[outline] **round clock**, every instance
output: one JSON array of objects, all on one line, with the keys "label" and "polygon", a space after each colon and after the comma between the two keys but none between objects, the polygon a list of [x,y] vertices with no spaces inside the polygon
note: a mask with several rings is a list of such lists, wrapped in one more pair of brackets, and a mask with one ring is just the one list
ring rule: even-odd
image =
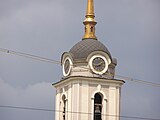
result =
[{"label": "round clock", "polygon": [[108,67],[108,63],[105,57],[100,55],[96,55],[92,56],[89,62],[90,67],[93,72],[97,74],[103,74],[107,71]]},{"label": "round clock", "polygon": [[72,62],[70,58],[68,57],[64,60],[63,65],[63,74],[64,76],[68,76],[70,73],[72,65]]}]

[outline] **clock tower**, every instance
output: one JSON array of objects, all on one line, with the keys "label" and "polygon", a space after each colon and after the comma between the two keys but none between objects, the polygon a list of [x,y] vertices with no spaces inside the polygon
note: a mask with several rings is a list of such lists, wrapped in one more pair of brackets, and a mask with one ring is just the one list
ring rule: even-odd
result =
[{"label": "clock tower", "polygon": [[59,82],[52,84],[56,89],[56,105],[55,120],[119,120],[120,110],[120,97],[121,87],[125,82],[122,80],[114,79],[115,72],[115,68],[117,64],[117,60],[111,56],[109,51],[106,46],[99,41],[98,40],[95,34],[95,26],[97,23],[94,18],[94,0],[88,0],[86,15],[86,18],[83,23],[85,26],[85,32],[83,37],[81,41],[76,44],[71,48],[69,52],[64,52],[61,58],[61,62],[63,70],[63,78]]}]

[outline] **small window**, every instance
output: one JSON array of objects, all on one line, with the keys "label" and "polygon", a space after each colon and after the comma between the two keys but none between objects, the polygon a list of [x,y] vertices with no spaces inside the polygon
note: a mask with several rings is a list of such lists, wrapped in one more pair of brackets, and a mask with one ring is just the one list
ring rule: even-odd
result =
[{"label": "small window", "polygon": [[100,94],[98,93],[96,93],[94,97],[94,120],[102,120],[101,111],[102,113],[102,98]]},{"label": "small window", "polygon": [[63,106],[63,120],[65,120],[66,114],[66,99],[65,95],[62,96]]},{"label": "small window", "polygon": [[91,32],[93,32],[93,28],[94,29],[92,25],[91,27]]}]

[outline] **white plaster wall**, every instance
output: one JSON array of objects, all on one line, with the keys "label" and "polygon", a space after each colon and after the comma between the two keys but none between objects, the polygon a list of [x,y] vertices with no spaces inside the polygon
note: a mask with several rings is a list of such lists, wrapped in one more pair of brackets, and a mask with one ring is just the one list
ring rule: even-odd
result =
[{"label": "white plaster wall", "polygon": [[[60,106],[59,108],[61,96],[65,93],[65,94],[67,98],[67,107],[66,111],[69,111],[66,116],[66,120],[93,120],[94,100],[94,94],[98,92],[102,94],[103,94],[103,101],[102,114],[105,114],[102,116],[102,120],[119,120],[119,118],[118,117],[108,116],[109,115],[115,115],[119,116],[120,110],[119,112],[120,106],[119,102],[120,96],[120,88],[122,82],[116,82],[107,80],[103,80],[96,78],[91,78],[93,79],[80,77],[79,78],[73,79],[69,79],[64,83],[62,83],[57,86],[56,87],[63,90],[61,92],[57,92],[56,99],[56,107],[57,111],[59,109],[60,111]],[[60,113],[56,112],[56,119],[54,120],[62,120],[63,117],[59,117],[61,116]],[[65,90],[62,88],[67,87]],[[85,114],[88,113],[90,114]]]},{"label": "white plaster wall", "polygon": [[[89,111],[89,103],[90,105],[89,100],[89,90],[88,81],[82,81],[81,90],[81,96],[80,97],[81,101],[80,105],[81,111],[83,113],[88,113]],[[81,115],[81,120],[89,120],[89,118],[88,114],[82,114]]]},{"label": "white plaster wall", "polygon": [[[56,100],[55,105],[56,103],[55,108],[56,112],[55,113],[55,120],[59,120],[59,114],[61,114],[57,111],[59,111],[59,103],[60,99],[58,98],[60,98],[60,94],[58,93],[56,93],[56,98],[55,102]],[[55,91],[58,92],[58,90]]]},{"label": "white plaster wall", "polygon": [[68,107],[67,112],[68,110],[67,115],[67,120],[73,120],[71,119],[72,117],[72,112],[71,114],[72,108],[72,84],[70,84],[69,86],[68,84],[68,88],[67,95],[68,96],[67,103],[67,109]]}]

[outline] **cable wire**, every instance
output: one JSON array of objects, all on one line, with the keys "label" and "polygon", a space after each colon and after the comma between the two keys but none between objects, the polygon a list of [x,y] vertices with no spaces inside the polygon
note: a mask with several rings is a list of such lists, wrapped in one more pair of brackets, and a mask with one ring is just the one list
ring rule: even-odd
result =
[{"label": "cable wire", "polygon": [[[32,59],[41,61],[55,64],[61,64],[61,62],[56,60],[46,58],[39,56],[34,55],[26,53],[19,52],[7,49],[1,48],[0,47],[0,52],[2,52],[10,54],[14,54],[15,55],[24,57]],[[130,81],[143,84],[156,87],[160,87],[160,84],[146,81],[137,79],[135,78],[127,77],[119,75],[114,75],[118,78],[119,78],[123,79],[127,81]],[[88,70],[90,69],[83,66],[79,66],[79,67],[84,69]]]},{"label": "cable wire", "polygon": [[[24,57],[32,59],[46,62],[56,64],[61,64],[61,62],[56,60],[46,58],[38,56],[25,53],[19,52],[14,51],[2,48],[0,48],[0,52],[8,53],[9,54],[13,54],[15,55]],[[118,75],[114,75],[117,77],[125,80],[129,80],[130,81],[139,83],[149,85],[151,86],[160,87],[160,84],[146,81],[133,78],[129,77],[122,76]],[[9,106],[0,106],[2,108],[9,108],[18,109],[35,110],[44,111],[48,111],[63,112],[61,111],[47,109],[35,108],[25,107]],[[123,116],[109,115],[103,114],[106,116],[112,116],[117,117],[137,119],[150,120],[160,120],[160,119],[148,118],[141,117],[127,116]],[[71,113],[86,114],[93,114],[91,113],[75,112],[68,111],[66,112]],[[82,66],[83,69],[88,69],[86,70],[90,69]]]},{"label": "cable wire", "polygon": [[116,75],[116,77],[126,80],[129,80],[130,81],[139,83],[148,85],[158,87],[160,87],[160,84],[147,81],[137,79],[129,77],[119,76],[121,75]]},{"label": "cable wire", "polygon": [[60,64],[60,62],[56,60],[46,58],[38,56],[25,53],[19,52],[14,51],[2,48],[0,48],[0,51],[3,52],[10,54],[14,54],[15,55],[24,57],[36,60],[47,62],[56,64]]},{"label": "cable wire", "polygon": [[[1,108],[6,108],[15,109],[30,110],[37,111],[52,112],[62,112],[64,111],[50,109],[36,108],[30,107],[26,107],[12,106],[0,105]],[[160,120],[160,119],[154,118],[141,117],[133,116],[124,116],[126,115],[119,116],[115,115],[101,114],[103,116],[107,116],[118,117],[122,118],[135,119],[151,120]],[[93,113],[79,112],[66,111],[66,113],[81,114],[88,114],[93,115]]]}]

